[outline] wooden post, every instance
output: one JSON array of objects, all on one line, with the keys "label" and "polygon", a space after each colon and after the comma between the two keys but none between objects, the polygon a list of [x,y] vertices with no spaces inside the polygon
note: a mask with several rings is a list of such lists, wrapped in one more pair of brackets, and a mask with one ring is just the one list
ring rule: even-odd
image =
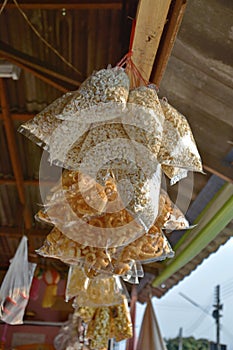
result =
[{"label": "wooden post", "polygon": [[166,20],[168,12],[171,2],[171,0],[140,0],[137,11],[135,33],[132,50],[133,50],[133,54],[132,59],[144,78],[149,81],[154,61]]}]

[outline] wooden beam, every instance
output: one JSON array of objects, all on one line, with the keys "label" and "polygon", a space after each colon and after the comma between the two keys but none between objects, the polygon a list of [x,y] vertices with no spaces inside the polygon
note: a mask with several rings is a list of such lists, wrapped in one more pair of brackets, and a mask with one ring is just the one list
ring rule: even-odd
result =
[{"label": "wooden beam", "polygon": [[31,73],[35,72],[35,75],[40,78],[46,80],[46,82],[51,84],[56,87],[64,91],[71,90],[78,87],[82,83],[78,79],[74,79],[73,76],[68,76],[67,72],[62,73],[59,69],[59,71],[57,69],[46,63],[41,61],[34,57],[21,52],[21,51],[16,50],[12,47],[1,41],[0,42],[0,56],[26,70],[30,71]]},{"label": "wooden beam", "polygon": [[[11,116],[12,120],[16,121],[20,121],[25,122],[31,120],[35,115],[36,114],[28,113],[11,113]],[[1,112],[0,114],[0,120],[4,119],[3,118],[3,116]]]},{"label": "wooden beam", "polygon": [[[57,182],[57,180],[48,180],[30,179],[25,179],[23,180],[24,186],[39,186],[39,184],[47,185],[48,186],[54,186]],[[7,178],[0,178],[0,185],[16,185],[16,181],[15,179],[9,178],[5,177]]]},{"label": "wooden beam", "polygon": [[187,0],[173,0],[170,7],[168,15],[168,19],[163,32],[158,50],[156,56],[150,80],[152,82],[159,86],[166,68],[172,49],[174,45],[177,34],[186,8]]},{"label": "wooden beam", "polygon": [[[24,9],[30,9],[57,10],[65,8],[67,10],[72,9],[74,10],[107,9],[119,10],[122,9],[122,0],[111,0],[113,1],[105,0],[68,0],[70,1],[58,0],[35,1],[27,0],[20,0],[20,7]],[[9,1],[5,7],[10,9],[15,8],[15,3]],[[3,3],[3,1],[0,1],[0,7]]]},{"label": "wooden beam", "polygon": [[12,58],[5,56],[1,56],[7,59],[9,61],[15,64],[24,70],[27,71],[36,77],[48,84],[52,86],[58,90],[64,93],[69,91],[71,89],[64,87],[64,85],[59,82],[56,82],[55,79],[51,79],[50,77],[46,75],[41,73],[38,71],[27,66]]},{"label": "wooden beam", "polygon": [[16,140],[13,122],[11,118],[8,100],[5,82],[3,78],[0,78],[0,97],[2,112],[4,123],[5,128],[8,147],[12,166],[16,182],[17,189],[19,197],[20,202],[24,209],[24,220],[26,229],[29,229],[31,226],[31,216],[28,209],[26,205],[26,197],[24,189],[23,177],[23,173],[20,161]]},{"label": "wooden beam", "polygon": [[[0,185],[16,185],[16,180],[11,178],[0,178]],[[23,180],[24,186],[38,186],[39,184],[39,180],[35,179],[30,179],[32,180]]]},{"label": "wooden beam", "polygon": [[51,229],[51,226],[48,226],[48,229],[34,229],[24,230],[23,232],[17,227],[10,227],[0,226],[0,237],[4,237],[8,238],[10,237],[14,238],[18,238],[22,237],[22,234],[25,234],[28,238],[33,237],[35,238],[40,237],[44,237],[48,234]]},{"label": "wooden beam", "polygon": [[154,62],[154,61],[166,20],[168,12],[171,2],[171,0],[140,0],[137,11],[135,33],[132,50],[133,50],[133,55],[132,57],[133,61],[145,79],[149,80]]},{"label": "wooden beam", "polygon": [[208,154],[208,156],[206,153],[202,152],[203,167],[205,171],[207,171],[219,177],[225,181],[232,183],[233,183],[233,167],[229,162],[229,165],[226,165],[223,160],[220,160],[212,155]]}]

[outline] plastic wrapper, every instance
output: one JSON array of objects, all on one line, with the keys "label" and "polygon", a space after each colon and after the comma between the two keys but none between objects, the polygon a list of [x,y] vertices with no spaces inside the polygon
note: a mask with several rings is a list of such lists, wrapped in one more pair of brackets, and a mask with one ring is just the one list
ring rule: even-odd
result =
[{"label": "plastic wrapper", "polygon": [[115,269],[114,265],[113,265],[116,252],[115,248],[104,249],[81,245],[76,242],[71,240],[64,235],[55,227],[50,233],[45,240],[43,246],[35,251],[40,255],[44,257],[55,258],[60,260],[68,264],[82,267],[82,268],[86,275],[84,281],[81,277],[84,277],[83,273],[80,271],[80,281],[81,285],[84,284],[87,278],[94,278],[102,274],[106,276],[110,276],[114,273],[120,275],[125,275],[127,281],[130,275],[133,279],[133,267],[134,262],[132,261],[126,264],[122,262],[121,268]]},{"label": "plastic wrapper", "polygon": [[42,256],[47,257],[55,258],[60,260],[68,264],[75,265],[81,263],[88,277],[93,277],[98,274],[101,273],[111,274],[112,269],[111,262],[111,256],[116,252],[115,248],[109,248],[108,250],[94,247],[81,245],[77,242],[70,239],[64,235],[55,226],[45,240],[43,246],[39,249],[35,251]]},{"label": "plastic wrapper", "polygon": [[[138,231],[132,221],[136,220],[146,231],[151,226],[158,212],[158,190],[160,186],[161,170],[156,158],[160,144],[162,132],[163,114],[154,88],[142,87],[131,91],[128,104],[129,81],[127,76],[122,68],[116,67],[96,72],[84,82],[78,90],[65,95],[39,114],[33,120],[22,125],[20,131],[38,139],[49,152],[51,162],[69,169],[74,169],[87,174],[96,179],[99,183],[103,182],[103,171],[107,172],[111,168],[117,175],[118,181],[128,181],[129,186],[121,186],[120,196],[128,213],[133,216],[134,220],[126,220],[127,226],[127,235],[132,241],[131,231]],[[49,206],[38,214],[38,218],[48,222],[46,212],[50,211],[49,217],[53,217],[53,212],[57,212],[62,202],[63,207],[61,211],[64,221],[69,222],[69,229],[66,224],[67,235],[75,240],[77,225],[81,230],[82,222],[78,222],[67,206],[67,203],[78,206],[88,215],[93,215],[92,207],[98,211],[104,208],[98,208],[90,202],[88,207],[81,198],[70,198],[70,202],[66,197],[66,204],[62,199],[63,190],[59,190],[50,198],[54,200],[53,207]],[[90,226],[100,227],[102,244],[113,246],[128,244],[127,238],[118,243],[118,236],[124,233],[118,226],[119,235],[111,232],[111,227],[105,226],[102,221]],[[61,224],[58,228],[64,232],[64,228]],[[52,223],[57,224],[55,215]],[[106,228],[108,232],[105,236]],[[69,191],[65,192],[69,195]]]},{"label": "plastic wrapper", "polygon": [[51,189],[44,204],[44,209],[40,210],[36,217],[39,220],[55,224],[64,221],[69,222],[72,216],[77,216],[77,220],[82,218],[95,216],[103,212],[106,206],[108,199],[108,197],[105,192],[105,188],[97,183],[96,181],[86,174],[75,171],[64,170],[63,172],[61,180]]},{"label": "plastic wrapper", "polygon": [[14,257],[11,261],[11,263],[2,283],[0,290],[0,319],[6,323],[14,325],[15,324],[22,324],[23,320],[24,312],[29,300],[29,293],[36,265],[28,262],[28,256],[27,239],[24,235],[17,249],[16,253]]},{"label": "plastic wrapper", "polygon": [[141,86],[137,88],[130,90],[128,100],[127,107],[129,111],[127,115],[124,119],[124,127],[127,133],[131,139],[146,146],[156,157],[159,151],[162,138],[164,116],[156,91],[155,86],[151,85],[149,86]]},{"label": "plastic wrapper", "polygon": [[61,328],[59,332],[55,338],[54,339],[54,346],[56,350],[89,350],[89,344],[88,340],[85,336],[86,328],[86,326],[81,319],[74,314],[70,315],[68,320]]},{"label": "plastic wrapper", "polygon": [[163,168],[165,173],[172,181],[174,183],[186,176],[184,170],[189,171],[195,171],[202,172],[202,164],[191,129],[185,117],[167,102],[162,99],[161,104],[165,118],[163,130],[163,134],[162,141],[158,156],[158,159],[162,166],[167,166]]},{"label": "plastic wrapper", "polygon": [[[128,212],[124,209],[116,213],[103,214],[97,217],[92,218],[86,221],[80,221],[77,216],[72,221],[56,222],[56,226],[70,239],[84,246],[89,246],[95,248],[95,247],[105,249],[112,249],[117,246],[125,245],[134,240],[136,237],[141,236],[144,231],[143,226],[138,224]],[[74,253],[74,258],[76,258],[78,253]]]},{"label": "plastic wrapper", "polygon": [[84,320],[88,325],[87,336],[90,340],[90,349],[102,349],[103,347],[107,347],[108,339],[114,338],[119,341],[133,337],[132,329],[132,325],[128,306],[126,298],[122,298],[120,304],[112,306],[98,308],[80,307],[75,310],[75,314]]},{"label": "plastic wrapper", "polygon": [[87,337],[91,340],[90,343],[90,348],[93,349],[97,349],[108,348],[108,341],[110,334],[111,325],[110,324],[110,317],[111,313],[109,307],[100,307],[102,308],[97,308],[93,319],[89,322],[87,332]]},{"label": "plastic wrapper", "polygon": [[168,194],[165,190],[161,189],[160,195],[159,214],[154,224],[168,231],[179,230],[189,229],[191,227],[188,221],[185,217],[185,216],[181,211],[171,200]]},{"label": "plastic wrapper", "polygon": [[127,292],[126,289],[120,280],[119,276],[111,276],[99,275],[98,277],[90,279],[86,277],[85,272],[78,266],[70,266],[66,290],[66,301],[76,296],[75,303],[79,306],[83,306],[96,307],[114,305],[119,304],[121,301],[123,296],[126,296]]},{"label": "plastic wrapper", "polygon": [[[120,107],[124,108],[128,97],[129,87],[129,81],[127,76],[122,68],[117,67],[115,68],[103,69],[94,73],[83,82],[78,90],[67,93],[52,103],[31,120],[22,125],[19,130],[37,144],[50,152],[50,160],[55,162],[58,161],[66,167],[74,168],[74,164],[76,165],[79,161],[78,156],[87,131],[93,121],[101,121],[103,113],[109,108],[109,104],[116,104]],[[116,111],[112,107],[112,117],[116,118]],[[79,131],[72,134],[75,125]],[[64,157],[66,157],[66,164],[64,164]],[[109,111],[109,118],[111,118]]]},{"label": "plastic wrapper", "polygon": [[[130,267],[130,269],[124,272],[125,273],[121,276],[123,280],[129,283],[134,284],[139,284],[140,280],[138,279],[144,277],[144,272],[142,264],[140,261],[133,261],[129,262],[126,264],[125,265]],[[116,262],[117,266],[118,269],[118,262]]]},{"label": "plastic wrapper", "polygon": [[[128,263],[133,260],[135,261],[139,261],[143,263],[155,261],[160,261],[174,256],[174,253],[167,239],[160,228],[154,225],[153,225],[150,230],[141,237],[122,249],[119,255],[114,264],[115,268],[115,273],[119,273],[123,274],[123,270],[126,268]],[[123,263],[122,271],[118,271],[121,267]]]},{"label": "plastic wrapper", "polygon": [[110,308],[111,312],[110,334],[110,338],[115,338],[116,342],[121,341],[125,339],[131,338],[133,336],[132,325],[127,301],[124,297],[121,304],[119,305],[114,306]]},{"label": "plastic wrapper", "polygon": [[[133,191],[133,198],[128,198],[126,193],[129,188],[122,186],[116,187],[116,182],[112,177],[107,177],[104,187],[98,184],[86,175],[72,171],[65,171],[63,176],[66,180],[53,188],[48,196],[46,200],[44,209],[37,214],[37,219],[47,222],[51,222],[70,239],[83,245],[109,249],[118,246],[126,245],[140,236],[152,225],[158,212],[158,202],[160,187],[161,173],[159,164],[158,171],[152,179],[145,183],[143,182],[139,188],[136,186],[137,180],[136,178]],[[81,186],[78,174],[81,174]]]},{"label": "plastic wrapper", "polygon": [[170,185],[173,185],[180,181],[182,179],[186,178],[188,175],[188,170],[180,168],[167,165],[162,164],[162,169],[165,174],[170,178]]},{"label": "plastic wrapper", "polygon": [[94,317],[95,313],[97,308],[95,307],[90,307],[86,306],[78,307],[78,305],[75,309],[74,314],[76,317],[80,317],[84,322],[88,324]]}]

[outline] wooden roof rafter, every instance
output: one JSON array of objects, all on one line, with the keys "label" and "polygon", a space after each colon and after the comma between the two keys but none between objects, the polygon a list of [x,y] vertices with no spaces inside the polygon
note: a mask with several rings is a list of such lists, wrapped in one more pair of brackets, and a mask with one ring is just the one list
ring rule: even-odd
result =
[{"label": "wooden roof rafter", "polygon": [[[24,9],[31,10],[37,9],[44,10],[61,10],[65,9],[80,10],[106,9],[110,9],[117,10],[122,8],[123,1],[121,0],[67,0],[69,1],[61,0],[50,0],[38,1],[24,0],[20,0],[20,7]],[[11,1],[9,1],[5,7],[9,9],[13,9],[17,6]],[[3,1],[0,1],[0,7],[3,3]]]},{"label": "wooden roof rafter", "polygon": [[23,216],[26,229],[30,229],[32,224],[31,221],[31,216],[27,204],[26,196],[24,187],[23,176],[23,172],[20,161],[20,157],[19,157],[17,144],[16,140],[14,127],[10,112],[6,87],[6,82],[5,84],[4,78],[0,78],[0,98],[2,113],[6,134],[7,143],[9,151],[12,166],[16,184],[18,194],[20,202],[23,208]]},{"label": "wooden roof rafter", "polygon": [[0,56],[8,61],[9,61],[32,74],[48,84],[63,92],[66,92],[73,89],[78,87],[82,83],[77,79],[75,79],[67,74],[56,70],[55,68],[44,62],[42,62],[36,58],[19,51],[13,48],[0,40]]}]

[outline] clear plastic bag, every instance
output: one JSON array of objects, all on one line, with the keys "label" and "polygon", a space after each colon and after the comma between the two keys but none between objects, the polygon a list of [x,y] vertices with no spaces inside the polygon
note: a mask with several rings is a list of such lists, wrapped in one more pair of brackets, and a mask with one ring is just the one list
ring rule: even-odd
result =
[{"label": "clear plastic bag", "polygon": [[125,247],[121,250],[115,264],[117,270],[119,265],[119,264],[123,263],[127,265],[132,261],[139,261],[143,263],[155,261],[160,261],[174,256],[174,253],[167,239],[160,228],[154,225],[153,225],[150,230],[141,237],[136,240]]},{"label": "clear plastic bag", "polygon": [[167,165],[162,164],[162,168],[163,172],[167,175],[168,178],[170,178],[170,184],[171,186],[175,184],[181,180],[187,177],[188,175],[188,170],[180,168]]},{"label": "clear plastic bag", "polygon": [[45,200],[44,207],[36,216],[38,220],[54,224],[64,221],[66,222],[70,221],[72,217],[77,217],[77,222],[80,217],[80,223],[82,223],[82,218],[87,217],[94,217],[103,212],[107,204],[108,198],[105,192],[105,188],[97,183],[96,181],[86,174],[75,171],[64,170],[60,181],[53,187],[51,189]]},{"label": "clear plastic bag", "polygon": [[29,293],[36,264],[28,263],[28,256],[27,239],[24,235],[11,262],[8,270],[5,276],[0,289],[0,319],[5,322],[9,324],[23,324],[23,319],[24,314],[29,298]]},{"label": "clear plastic bag", "polygon": [[58,334],[54,339],[54,343],[53,343],[56,350],[86,350],[90,349],[88,345],[89,344],[88,340],[85,336],[86,330],[86,325],[82,322],[81,318],[78,317],[74,314],[70,315],[68,320],[61,328]]},{"label": "clear plastic bag", "polygon": [[140,261],[132,261],[132,263],[129,271],[124,273],[122,276],[122,279],[127,282],[133,284],[139,284],[139,278],[143,278],[144,276],[144,272],[143,267]]},{"label": "clear plastic bag", "polygon": [[94,349],[96,350],[100,349],[107,348],[108,344],[108,339],[114,338],[119,341],[133,337],[132,328],[132,324],[131,320],[128,306],[127,299],[123,297],[120,303],[116,305],[112,306],[96,308],[86,307],[80,307],[75,310],[75,314],[84,320],[88,324],[87,331],[87,336],[90,340],[90,349]]},{"label": "clear plastic bag", "polygon": [[127,300],[126,298],[123,298],[121,304],[114,306],[110,307],[111,313],[111,319],[110,338],[114,337],[117,342],[118,342],[132,337],[133,335],[132,324],[129,310]]},{"label": "clear plastic bag", "polygon": [[41,256],[59,259],[65,263],[72,265],[81,265],[86,273],[86,276],[91,278],[103,273],[107,275],[111,275],[113,270],[111,262],[112,256],[115,254],[116,250],[115,248],[104,249],[82,245],[70,239],[64,235],[55,227],[46,238],[42,247],[35,251]]},{"label": "clear plastic bag", "polygon": [[50,155],[50,161],[55,164],[61,165],[66,168],[77,169],[77,164],[80,164],[79,154],[83,142],[88,134],[88,130],[92,122],[103,121],[103,115],[107,114],[109,119],[116,118],[117,114],[124,108],[128,97],[129,89],[129,81],[128,77],[122,68],[117,67],[99,70],[95,72],[83,82],[78,90],[67,93],[55,101],[31,120],[22,125],[18,130],[40,146],[49,151]]},{"label": "clear plastic bag", "polygon": [[126,131],[130,138],[138,143],[142,144],[148,148],[156,157],[158,154],[162,138],[164,115],[157,95],[155,85],[150,85],[148,86],[141,86],[137,88],[130,90],[128,99],[127,104],[128,112],[126,116],[123,120],[123,124]]},{"label": "clear plastic bag", "polygon": [[[55,186],[47,198],[44,209],[37,214],[37,219],[54,224],[65,235],[72,240],[77,242],[82,245],[108,249],[118,246],[126,245],[144,233],[145,229],[151,226],[158,212],[158,201],[160,186],[161,175],[160,166],[158,166],[158,174],[145,185],[139,189],[135,186],[133,191],[139,191],[127,205],[127,199],[125,195],[126,187],[117,189],[116,182],[111,176],[107,176],[104,187],[98,184],[86,175],[78,172],[68,171],[64,172],[65,179],[69,178],[68,174],[75,180],[65,181],[64,185],[61,180],[59,185]],[[81,184],[79,181],[79,173],[81,177]],[[121,193],[124,199],[121,198]]]},{"label": "clear plastic bag", "polygon": [[201,159],[190,127],[186,118],[173,107],[165,100],[161,100],[161,106],[163,110],[165,118],[164,123],[163,134],[162,141],[158,156],[158,161],[162,164],[164,172],[171,180],[172,185],[173,184],[188,175],[186,171],[194,171],[203,172]]},{"label": "clear plastic bag", "polygon": [[85,272],[78,266],[70,266],[69,273],[67,282],[66,293],[66,301],[74,297],[75,297],[74,305],[83,306],[93,307],[108,306],[117,304],[121,303],[122,297],[125,296],[128,298],[128,294],[125,287],[118,276],[107,276],[103,274],[91,279],[87,278]]},{"label": "clear plastic bag", "polygon": [[[156,158],[160,145],[162,133],[162,127],[164,116],[155,89],[151,86],[145,86],[132,90],[128,101],[129,87],[129,79],[122,68],[116,67],[95,72],[82,84],[79,90],[65,95],[39,114],[33,120],[22,125],[20,131],[30,136],[36,136],[49,152],[51,162],[69,169],[73,169],[88,174],[99,183],[103,182],[103,176],[102,172],[111,169],[120,182],[128,180],[129,186],[121,186],[120,195],[127,211],[133,218],[126,227],[127,235],[131,240],[137,237],[131,237],[131,232],[138,230],[132,221],[136,221],[145,230],[149,229],[158,213],[158,190],[161,178],[161,170]],[[81,230],[82,222],[76,220],[72,212],[67,209],[67,201],[62,200],[63,191],[55,191],[54,196],[63,203],[64,220],[69,221],[68,236],[73,240],[77,234],[77,223]],[[124,230],[119,229],[119,234],[115,235],[102,222],[98,222],[96,226],[100,226],[102,245],[115,246],[128,243],[126,237],[118,243],[118,236],[124,234]],[[48,212],[59,211],[54,200],[53,207],[49,206],[43,211],[38,213],[38,218],[46,222]],[[86,207],[83,200],[79,202],[81,208]],[[64,227],[59,226],[64,233]],[[76,230],[75,235],[71,233]],[[57,225],[56,221],[52,222]]]},{"label": "clear plastic bag", "polygon": [[181,211],[171,200],[168,194],[165,190],[161,189],[160,196],[159,214],[155,222],[155,226],[156,225],[166,230],[166,231],[181,230],[187,229],[191,228],[191,227],[188,221],[185,217],[185,216]]},{"label": "clear plastic bag", "polygon": [[90,349],[97,350],[103,349],[107,349],[108,347],[108,341],[110,337],[111,324],[110,323],[111,319],[110,318],[111,312],[110,307],[102,307],[96,309],[93,319],[89,322],[87,330],[87,336],[89,340],[90,338]]}]

